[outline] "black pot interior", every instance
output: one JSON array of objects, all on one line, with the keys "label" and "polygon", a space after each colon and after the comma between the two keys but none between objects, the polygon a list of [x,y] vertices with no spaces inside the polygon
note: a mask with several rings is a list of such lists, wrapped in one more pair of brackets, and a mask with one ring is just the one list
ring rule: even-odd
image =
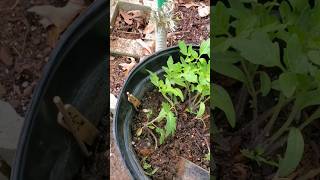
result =
[{"label": "black pot interior", "polygon": [[[154,54],[149,57],[140,63],[131,73],[128,77],[121,91],[118,101],[114,123],[113,127],[114,129],[114,134],[117,145],[120,151],[122,157],[127,167],[131,174],[134,179],[148,179],[140,165],[138,160],[132,147],[131,140],[131,125],[135,111],[132,105],[128,102],[126,92],[129,92],[139,99],[143,97],[144,93],[152,89],[153,85],[151,84],[147,70],[161,74],[163,71],[161,66],[166,66],[167,60],[171,55],[176,63],[181,60],[180,59],[179,47],[172,47]],[[194,49],[199,49],[195,45]]]},{"label": "black pot interior", "polygon": [[64,34],[51,56],[42,79],[33,95],[31,106],[25,119],[25,123],[22,131],[12,174],[11,179],[38,180],[66,180],[73,179],[79,172],[84,161],[84,157],[80,150],[79,146],[71,134],[60,126],[57,122],[57,109],[52,100],[55,95],[60,96],[64,103],[73,105],[86,117],[96,125],[103,117],[107,110],[107,90],[106,86],[107,80],[107,64],[106,60],[107,24],[108,20],[107,2],[102,0],[97,0],[76,20]]}]

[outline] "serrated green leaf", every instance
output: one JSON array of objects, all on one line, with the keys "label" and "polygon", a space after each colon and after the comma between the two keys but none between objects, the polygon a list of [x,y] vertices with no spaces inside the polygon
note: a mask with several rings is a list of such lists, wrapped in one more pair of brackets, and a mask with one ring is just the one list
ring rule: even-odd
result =
[{"label": "serrated green leaf", "polygon": [[212,84],[211,87],[211,94],[210,96],[212,100],[210,102],[211,108],[217,107],[218,108],[224,112],[230,125],[234,128],[236,124],[236,119],[234,107],[231,99],[228,93],[225,89],[218,85],[214,84]]},{"label": "serrated green leaf", "polygon": [[295,73],[289,72],[284,72],[286,73],[282,73],[279,78],[279,83],[281,92],[287,97],[291,97],[294,94],[297,87],[297,78]]},{"label": "serrated green leaf", "polygon": [[165,131],[163,129],[156,127],[156,131],[160,136],[159,141],[160,145],[163,144],[165,137]]},{"label": "serrated green leaf", "polygon": [[230,17],[228,13],[227,9],[224,4],[220,1],[216,4],[216,5],[213,10],[212,22],[219,25],[215,26],[212,26],[212,31],[214,35],[219,35],[224,34],[228,31],[229,27],[229,21]]},{"label": "serrated green leaf", "polygon": [[172,56],[170,56],[167,61],[167,65],[169,69],[173,69],[174,67],[174,65],[172,64],[174,64]]},{"label": "serrated green leaf", "polygon": [[159,78],[156,73],[150,72],[152,71],[147,70],[147,71],[150,75],[150,80],[152,83],[153,84],[157,87],[159,87]]},{"label": "serrated green leaf", "polygon": [[285,177],[292,173],[298,166],[303,156],[304,148],[304,142],[303,137],[299,129],[295,128],[291,128],[289,132],[287,144],[287,146],[284,158],[280,160],[279,164],[279,168],[278,172],[280,177]]},{"label": "serrated green leaf", "polygon": [[232,46],[238,50],[239,50],[242,56],[249,61],[254,64],[261,65],[263,65],[267,67],[281,66],[280,59],[279,51],[279,47],[277,43],[272,43],[272,42],[269,38],[269,36],[265,33],[260,32],[256,32],[253,34],[251,39],[239,38],[232,41]]},{"label": "serrated green leaf", "polygon": [[184,41],[180,41],[179,40],[178,45],[180,49],[180,52],[184,55],[188,55],[188,51],[187,46]]},{"label": "serrated green leaf", "polygon": [[205,111],[205,105],[202,101],[199,106],[199,109],[196,116],[197,118],[201,118],[203,115]]},{"label": "serrated green leaf", "polygon": [[263,72],[260,72],[260,81],[261,87],[260,87],[262,95],[263,96],[265,96],[270,92],[271,88],[271,80],[267,73]]},{"label": "serrated green leaf", "polygon": [[165,127],[166,137],[170,135],[173,135],[176,129],[176,118],[172,112],[170,110],[167,114],[166,119],[167,121]]}]

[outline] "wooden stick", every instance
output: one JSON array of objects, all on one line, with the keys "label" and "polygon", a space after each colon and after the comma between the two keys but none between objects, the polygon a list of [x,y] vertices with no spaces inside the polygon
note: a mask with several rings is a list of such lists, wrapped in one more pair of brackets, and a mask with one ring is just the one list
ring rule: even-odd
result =
[{"label": "wooden stick", "polygon": [[66,124],[72,133],[74,137],[78,143],[81,149],[86,156],[90,156],[90,154],[87,149],[85,145],[80,139],[77,135],[76,131],[73,125],[72,124],[72,120],[68,113],[67,112],[64,107],[64,105],[60,97],[56,96],[55,96],[53,100],[56,105],[61,113],[63,114],[64,118],[64,120]]}]

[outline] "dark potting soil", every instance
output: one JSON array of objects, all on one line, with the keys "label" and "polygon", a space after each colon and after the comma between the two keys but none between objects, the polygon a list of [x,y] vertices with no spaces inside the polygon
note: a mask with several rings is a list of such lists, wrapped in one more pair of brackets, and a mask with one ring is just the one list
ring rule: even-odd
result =
[{"label": "dark potting soil", "polygon": [[[205,17],[200,17],[198,13],[198,7],[195,7],[195,6],[187,8],[180,3],[175,3],[174,13],[174,17],[173,18],[176,22],[176,28],[174,32],[172,32],[168,33],[167,37],[168,37],[167,41],[168,43],[168,47],[177,45],[179,40],[183,40],[187,43],[199,44],[204,40],[208,39],[210,35],[210,15]],[[202,1],[201,3],[206,4],[204,5],[208,5],[211,3],[208,1]],[[199,5],[200,5],[200,2],[193,2],[195,3]]]},{"label": "dark potting soil", "polygon": [[[154,139],[150,133],[146,130],[138,137],[136,137],[136,133],[137,129],[143,126],[143,123],[147,122],[146,114],[141,110],[146,109],[151,109],[153,112],[151,119],[155,118],[158,114],[161,108],[161,104],[164,100],[161,94],[154,89],[153,91],[147,92],[141,101],[141,106],[138,111],[133,120],[132,127],[132,132],[133,136],[132,143],[137,156],[140,161],[146,156],[146,162],[150,164],[154,168],[159,168],[152,177],[152,179],[173,179],[176,175],[176,166],[179,161],[179,157],[183,157],[208,170],[209,170],[209,161],[204,159],[206,153],[208,153],[209,139],[209,118],[203,120],[206,124],[205,128],[202,121],[193,119],[195,117],[183,111],[185,107],[178,107],[177,110],[178,111],[176,132],[175,132],[174,136],[169,136],[161,146],[158,141],[158,147],[155,151],[155,144]],[[154,134],[159,142],[159,135],[155,131]],[[209,114],[209,109],[206,109],[205,114]],[[166,122],[164,122],[158,126],[164,126]]]},{"label": "dark potting soil", "polygon": [[[232,129],[227,122],[223,113],[219,111],[215,112],[216,116],[215,115],[216,124],[219,130],[223,130],[218,134],[214,134],[213,161],[217,168],[214,173],[218,179],[229,180],[237,179],[238,180],[265,180],[271,180],[274,176],[277,170],[277,168],[261,163],[259,165],[253,160],[248,159],[242,155],[241,150],[254,146],[254,139],[260,135],[267,121],[259,121],[259,115],[256,122],[252,122],[252,110],[250,107],[250,96],[244,101],[240,103],[240,97],[244,96],[247,92],[245,91],[241,92],[242,85],[233,80],[228,79],[223,76],[215,74],[215,82],[220,85],[221,85],[229,92],[237,113],[237,123],[236,128]],[[319,128],[320,130],[320,121],[316,121],[304,129],[303,133],[305,145],[303,158],[295,172],[290,175],[289,179],[295,179],[320,166],[320,144],[318,140],[320,137]],[[260,116],[275,104],[278,94],[272,91],[267,97],[258,96],[258,108]],[[288,116],[291,105],[290,104],[280,113],[273,129],[277,129],[281,126]],[[282,144],[268,156],[266,158],[272,158],[277,163],[278,159],[277,155],[283,155],[286,147],[286,143]],[[237,111],[240,107],[244,107],[240,117]],[[320,175],[315,177],[310,179],[319,179]],[[257,122],[262,122],[259,126]],[[278,147],[274,145],[271,147]],[[268,121],[271,118],[267,118]],[[263,143],[264,139],[261,140]]]},{"label": "dark potting soil", "polygon": [[88,148],[89,151],[92,152],[92,155],[86,159],[84,164],[80,172],[77,177],[73,178],[76,180],[90,180],[107,179],[108,176],[109,178],[109,145],[108,141],[110,133],[109,135],[108,131],[109,129],[108,125],[109,121],[109,116],[106,115],[101,121],[98,125],[99,134],[93,146]]}]

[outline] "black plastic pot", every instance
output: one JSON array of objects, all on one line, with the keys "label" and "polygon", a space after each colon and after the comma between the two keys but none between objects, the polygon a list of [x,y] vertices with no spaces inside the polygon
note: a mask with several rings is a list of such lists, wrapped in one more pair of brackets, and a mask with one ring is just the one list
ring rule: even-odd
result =
[{"label": "black plastic pot", "polygon": [[107,46],[108,22],[107,16],[109,15],[107,1],[101,0],[96,0],[87,10],[80,15],[61,37],[56,47],[50,55],[49,62],[45,67],[44,74],[33,95],[31,105],[27,113],[21,134],[13,169],[11,176],[11,180],[66,180],[73,179],[75,175],[79,173],[81,167],[84,161],[84,157],[78,145],[72,135],[57,123],[57,109],[52,100],[54,96],[59,95],[64,102],[71,104],[77,108],[80,112],[96,125],[103,117],[108,107],[107,96],[107,68],[106,55],[108,50]]},{"label": "black plastic pot", "polygon": [[[155,87],[151,84],[149,74],[147,70],[158,73],[160,75],[163,73],[162,66],[166,66],[167,60],[171,55],[176,63],[181,60],[180,59],[179,47],[172,47],[156,53],[150,56],[140,63],[132,70],[124,84],[119,96],[116,111],[113,127],[114,136],[117,146],[126,165],[131,174],[132,178],[141,180],[148,179],[140,165],[139,160],[137,159],[131,143],[131,125],[133,117],[136,112],[133,106],[128,102],[126,92],[129,92],[139,99],[141,99],[145,93],[153,89]],[[198,50],[199,46],[194,46],[194,49]]]}]

